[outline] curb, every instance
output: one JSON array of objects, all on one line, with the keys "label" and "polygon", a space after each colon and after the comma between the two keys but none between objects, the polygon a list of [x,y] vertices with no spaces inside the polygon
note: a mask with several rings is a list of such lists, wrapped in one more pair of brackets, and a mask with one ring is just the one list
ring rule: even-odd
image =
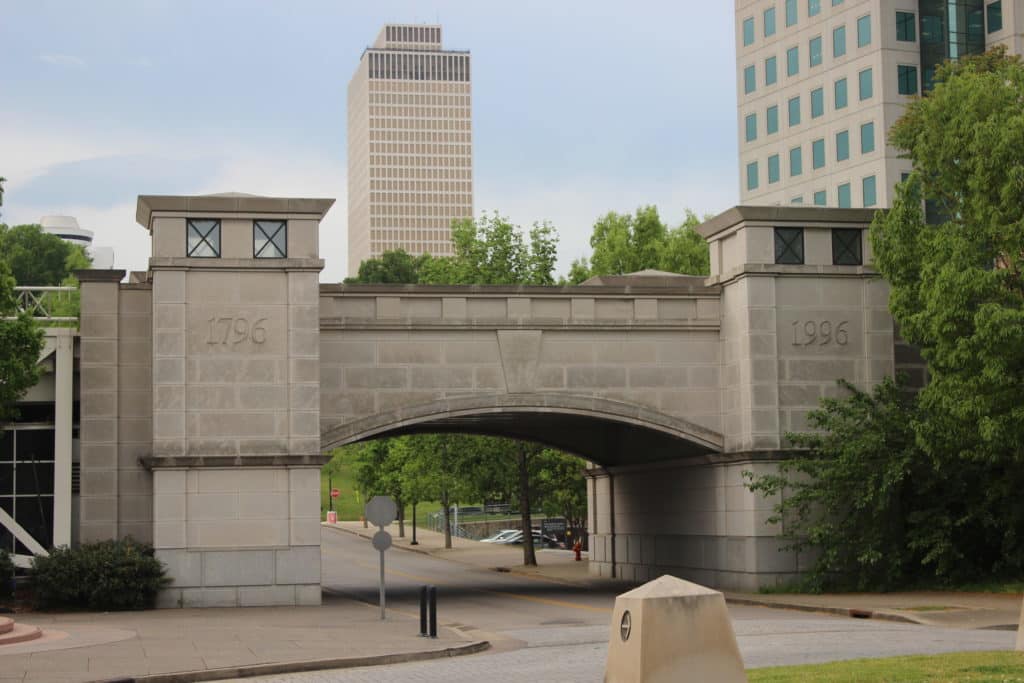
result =
[{"label": "curb", "polygon": [[419,651],[404,653],[266,664],[205,670],[109,679],[102,679],[101,683],[188,683],[291,673],[376,666],[423,661],[474,654],[490,649],[490,644],[486,639],[438,650]]},{"label": "curb", "polygon": [[[372,540],[372,536],[363,534],[358,531],[322,522],[321,524],[322,528],[326,528],[356,536],[363,539]],[[393,544],[391,548],[420,554],[428,556],[433,556],[429,551],[417,548],[413,548],[408,546]]]},{"label": "curb", "polygon": [[906,623],[918,625],[927,625],[923,622],[899,614],[854,608],[846,608],[811,605],[799,603],[778,602],[753,598],[738,597],[726,594],[725,599],[727,603],[740,605],[764,607],[843,616],[853,618],[883,620],[900,623]]}]

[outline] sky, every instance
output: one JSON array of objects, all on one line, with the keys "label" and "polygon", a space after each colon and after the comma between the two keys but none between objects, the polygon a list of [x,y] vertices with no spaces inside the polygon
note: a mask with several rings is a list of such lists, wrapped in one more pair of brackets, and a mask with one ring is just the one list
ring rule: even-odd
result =
[{"label": "sky", "polygon": [[445,49],[470,49],[473,61],[474,208],[477,214],[495,210],[525,228],[536,221],[551,220],[560,235],[558,273],[566,273],[572,260],[590,254],[589,238],[594,221],[608,211],[631,212],[641,205],[655,204],[669,225],[681,223],[686,209],[714,215],[739,202],[733,6],[725,0],[518,0],[512,4],[481,0],[279,0],[74,0],[0,0],[0,176],[6,177],[2,222],[33,223],[48,214],[69,214],[96,234],[94,244],[114,247],[116,268],[145,271],[149,254],[149,234],[135,222],[137,195],[239,192],[277,196],[333,197],[338,200],[321,225],[322,282],[338,281],[347,275],[346,88],[362,53],[386,22],[442,24]]}]

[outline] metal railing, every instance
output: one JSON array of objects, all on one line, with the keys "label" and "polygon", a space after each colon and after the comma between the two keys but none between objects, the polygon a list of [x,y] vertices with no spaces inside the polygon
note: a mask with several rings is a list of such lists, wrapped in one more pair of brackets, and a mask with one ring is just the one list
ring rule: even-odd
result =
[{"label": "metal railing", "polygon": [[14,288],[18,313],[27,313],[36,320],[52,322],[77,322],[78,316],[58,315],[60,308],[69,308],[78,289],[72,286],[18,286]]}]

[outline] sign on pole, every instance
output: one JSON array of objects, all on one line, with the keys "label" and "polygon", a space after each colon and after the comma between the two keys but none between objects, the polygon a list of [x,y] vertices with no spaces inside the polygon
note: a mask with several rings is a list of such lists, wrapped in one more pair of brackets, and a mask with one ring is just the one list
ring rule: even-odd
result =
[{"label": "sign on pole", "polygon": [[364,510],[365,518],[379,528],[372,538],[373,547],[379,552],[380,562],[379,601],[382,621],[385,618],[385,560],[384,553],[392,546],[392,536],[382,528],[391,524],[397,516],[397,505],[389,496],[374,496],[366,505]]},{"label": "sign on pole", "polygon": [[337,499],[336,498],[340,497],[340,490],[336,488],[332,488],[330,492],[330,497],[333,498]]}]

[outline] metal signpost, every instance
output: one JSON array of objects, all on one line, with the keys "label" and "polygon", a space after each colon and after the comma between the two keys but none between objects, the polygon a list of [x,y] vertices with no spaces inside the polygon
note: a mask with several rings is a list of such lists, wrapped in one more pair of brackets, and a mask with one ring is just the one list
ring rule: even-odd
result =
[{"label": "metal signpost", "polygon": [[385,551],[392,546],[392,536],[383,529],[393,522],[397,516],[397,507],[394,501],[388,496],[375,496],[365,506],[365,519],[379,528],[372,538],[373,547],[379,552],[380,562],[380,573],[379,596],[381,619],[385,619]]}]

